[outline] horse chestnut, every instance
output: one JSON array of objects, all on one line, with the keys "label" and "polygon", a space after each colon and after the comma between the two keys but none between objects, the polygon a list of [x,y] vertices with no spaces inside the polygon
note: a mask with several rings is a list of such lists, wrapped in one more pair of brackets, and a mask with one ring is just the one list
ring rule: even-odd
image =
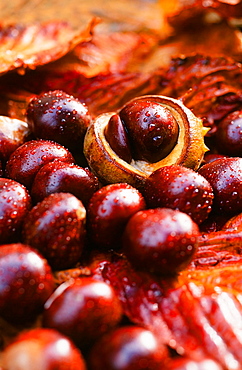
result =
[{"label": "horse chestnut", "polygon": [[106,185],[94,193],[91,199],[87,210],[88,218],[88,227],[90,238],[95,245],[104,249],[119,249],[123,231],[130,217],[138,211],[146,208],[146,203],[141,193],[137,189],[126,183],[118,183],[114,184]]},{"label": "horse chestnut", "polygon": [[208,181],[201,175],[191,169],[182,166],[174,165],[169,166],[165,166],[153,172],[147,179],[144,186],[144,196],[149,206],[153,208],[158,207],[164,207],[176,209],[186,213],[197,223],[199,224],[207,218],[212,209],[213,200],[214,196],[212,187]]},{"label": "horse chestnut", "polygon": [[81,347],[86,347],[100,336],[117,325],[120,321],[122,312],[120,303],[112,287],[108,284],[104,282],[96,280],[90,277],[72,279],[60,285],[55,291],[45,304],[45,308],[43,314],[43,326],[56,329],[70,338]]},{"label": "horse chestnut", "polygon": [[59,160],[55,160],[44,165],[40,168],[35,177],[30,191],[33,201],[37,202],[42,200],[46,197],[53,193],[60,192],[68,192],[74,195],[83,202],[86,207],[93,193],[99,189],[99,182],[96,176],[87,168],[83,168],[73,163],[69,163]]},{"label": "horse chestnut", "polygon": [[61,269],[73,267],[74,264],[78,262],[84,248],[86,229],[86,211],[81,201],[73,195],[69,193],[53,193],[35,205],[27,215],[24,221],[22,233],[24,243],[28,244],[40,251],[45,256],[53,269]]},{"label": "horse chestnut", "polygon": [[242,153],[242,110],[238,111],[234,111],[227,116],[217,125],[217,129],[215,134],[215,138],[216,148],[218,149],[219,153],[224,154],[229,156],[240,157]]},{"label": "horse chestnut", "polygon": [[75,161],[71,153],[65,148],[59,144],[55,142],[46,140],[32,140],[23,144],[16,149],[11,155],[9,159],[6,164],[6,176],[14,180],[19,182],[24,185],[29,189],[31,188],[34,178],[39,169],[45,164],[54,160],[58,159],[65,162],[72,163]]},{"label": "horse chestnut", "polygon": [[59,90],[46,92],[35,97],[31,100],[27,108],[26,115],[29,126],[36,138],[41,139],[46,139],[55,141],[66,147],[71,151],[80,150],[82,149],[83,141],[85,133],[91,121],[91,117],[87,107],[77,99]]},{"label": "horse chestnut", "polygon": [[21,184],[13,180],[4,178],[0,178],[0,239],[0,243],[3,243],[17,241],[19,237],[21,232],[22,224],[27,214],[31,207],[31,198],[27,189]]},{"label": "horse chestnut", "polygon": [[127,132],[125,129],[120,117],[118,114],[113,114],[115,115],[112,115],[105,129],[105,136],[110,146],[119,157],[128,163],[130,163],[132,159],[132,155],[131,151],[130,144]]},{"label": "horse chestnut", "polygon": [[[163,166],[174,164],[181,165],[197,170],[203,159],[204,154],[207,150],[204,141],[204,136],[209,130],[202,125],[202,120],[196,117],[180,100],[158,95],[147,95],[132,99],[117,112],[110,112],[102,114],[95,118],[88,128],[85,136],[83,152],[90,168],[103,184],[126,182],[135,187],[141,189],[146,178],[154,171]],[[131,149],[131,157],[128,150]],[[118,144],[114,142],[118,139]]]},{"label": "horse chestnut", "polygon": [[23,332],[15,338],[15,340],[5,348],[2,358],[3,368],[8,370],[12,369],[25,370],[52,370],[56,369],[69,370],[86,370],[86,367],[84,359],[78,348],[72,343],[70,339],[66,337],[57,331],[52,329],[42,328],[37,328]]},{"label": "horse chestnut", "polygon": [[19,243],[13,244],[0,245],[0,315],[6,320],[12,323],[20,325],[30,322],[35,319],[39,313],[43,310],[44,304],[54,290],[55,287],[54,280],[50,266],[44,258],[35,250],[29,246]]},{"label": "horse chestnut", "polygon": [[212,162],[205,164],[200,168],[198,172],[209,181],[213,189],[214,195],[214,202],[213,207],[216,211],[221,212],[221,211],[232,215],[242,212],[242,158],[238,157],[230,157],[218,159]]},{"label": "horse chestnut", "polygon": [[152,332],[142,327],[136,326],[123,326],[112,331],[105,335],[99,340],[96,343],[89,353],[89,359],[88,363],[90,370],[154,370],[167,369],[168,351],[164,344],[160,343]]},{"label": "horse chestnut", "polygon": [[178,124],[171,112],[166,106],[144,97],[128,103],[120,110],[119,115],[128,134],[130,142],[130,146],[133,150],[133,157],[136,159],[142,159],[151,162],[157,162],[168,155],[177,143],[179,128]]},{"label": "horse chestnut", "polygon": [[190,262],[197,248],[197,237],[199,234],[199,229],[196,223],[186,214],[182,212],[168,208],[158,208],[154,209],[143,210],[136,213],[129,220],[124,231],[123,238],[123,250],[130,262],[138,269],[161,275],[171,275],[176,273],[185,268]]}]

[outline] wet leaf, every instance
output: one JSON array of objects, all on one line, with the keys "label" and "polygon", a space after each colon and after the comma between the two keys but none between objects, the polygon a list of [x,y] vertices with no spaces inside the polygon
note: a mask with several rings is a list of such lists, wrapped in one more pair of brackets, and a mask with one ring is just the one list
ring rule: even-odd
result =
[{"label": "wet leaf", "polygon": [[96,265],[95,274],[108,282],[114,287],[123,305],[125,314],[134,322],[153,330],[161,340],[180,354],[197,358],[206,357],[212,358],[227,369],[240,369],[242,364],[241,348],[242,338],[241,334],[242,326],[241,282],[242,272],[240,264],[207,270],[198,270],[192,271],[188,269],[173,279],[159,278],[135,271],[123,257],[99,262],[99,270]]},{"label": "wet leaf", "polygon": [[91,21],[89,25],[82,30],[81,32],[77,33],[66,23],[62,22],[50,22],[43,24],[21,25],[0,26],[0,75],[17,68],[19,73],[24,73],[26,68],[32,69],[58,59],[74,48],[78,43],[90,40],[95,21]]}]

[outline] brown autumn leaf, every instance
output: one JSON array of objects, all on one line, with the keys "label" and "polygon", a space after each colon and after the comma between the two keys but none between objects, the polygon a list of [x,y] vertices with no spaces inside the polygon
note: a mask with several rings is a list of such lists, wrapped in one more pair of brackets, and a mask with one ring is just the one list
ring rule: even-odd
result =
[{"label": "brown autumn leaf", "polygon": [[187,107],[193,110],[194,114],[203,119],[205,125],[212,129],[210,133],[211,135],[216,128],[216,123],[230,112],[242,108],[242,69],[240,63],[236,63],[233,59],[223,56],[214,57],[196,54],[190,56],[174,58],[167,69],[162,71],[161,75],[163,80],[161,83],[162,87],[159,93],[181,99]]},{"label": "brown autumn leaf", "polygon": [[137,33],[133,32],[115,32],[110,34],[100,32],[99,30],[94,30],[92,39],[86,42],[81,42],[77,45],[68,53],[63,57],[56,61],[45,66],[42,70],[44,72],[48,75],[62,74],[70,73],[74,71],[88,78],[92,78],[101,74],[109,73],[126,72],[133,68],[137,70],[138,64],[145,60],[156,46],[159,40],[157,35],[146,32],[141,32]]},{"label": "brown autumn leaf", "polygon": [[185,25],[187,20],[189,24],[190,22],[194,25],[198,17],[205,17],[208,13],[211,17],[211,19],[214,19],[214,13],[221,17],[225,19],[237,18],[238,19],[242,17],[242,0],[211,0],[207,1],[203,0],[173,0],[172,6],[167,13],[167,17],[169,22],[173,27]]},{"label": "brown autumn leaf", "polygon": [[194,358],[210,357],[221,365],[223,369],[240,369],[242,365],[241,347],[242,305],[240,297],[242,272],[240,264],[220,268],[220,267],[205,270],[185,271],[175,278],[160,278],[134,270],[124,258],[117,256],[105,260],[101,260],[94,271],[94,277],[103,279],[114,287],[122,303],[124,312],[132,322],[146,327],[155,332],[159,339],[175,350],[178,354]]},{"label": "brown autumn leaf", "polygon": [[1,113],[13,117],[24,118],[24,109],[29,100],[34,95],[46,91],[59,89],[75,96],[87,104],[91,112],[96,115],[104,111],[116,109],[128,99],[140,94],[151,92],[155,88],[151,73],[141,73],[136,66],[143,64],[147,56],[151,53],[157,42],[157,36],[149,33],[119,32],[111,34],[104,34],[97,31],[93,35],[92,40],[81,42],[61,58],[51,63],[37,67],[33,70],[26,71],[24,75],[13,73],[2,76],[1,81],[0,93],[2,97],[0,104],[0,109]]},{"label": "brown autumn leaf", "polygon": [[79,43],[90,40],[92,36],[93,27],[95,26],[96,20],[93,19],[88,25],[84,27],[82,31],[76,32],[66,23],[62,22],[50,22],[43,24],[36,23],[27,26],[17,24],[3,27],[2,25],[0,29],[0,75],[12,70],[17,69],[19,73],[24,73],[27,68],[32,69],[58,59],[70,51]]}]

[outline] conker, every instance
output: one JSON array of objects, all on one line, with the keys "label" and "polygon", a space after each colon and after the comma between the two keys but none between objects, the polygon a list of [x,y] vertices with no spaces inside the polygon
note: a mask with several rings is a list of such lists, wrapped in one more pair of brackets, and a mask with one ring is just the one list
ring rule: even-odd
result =
[{"label": "conker", "polygon": [[237,157],[241,157],[242,153],[242,110],[238,110],[240,111],[235,111],[231,113],[222,120],[217,126],[215,137],[215,141],[217,150],[222,154],[229,156]]},{"label": "conker", "polygon": [[233,215],[237,213],[242,212],[242,158],[238,157],[229,157],[225,158],[221,158],[214,161],[206,164],[201,167],[198,172],[209,181],[213,189],[214,195],[214,201],[213,208],[218,212],[224,212]]},{"label": "conker", "polygon": [[9,159],[6,164],[5,172],[7,177],[19,182],[24,185],[29,189],[31,188],[34,178],[40,168],[45,164],[57,159],[65,162],[72,163],[74,162],[74,158],[68,149],[57,143],[52,141],[46,140],[32,140],[23,144],[16,149],[11,155]]},{"label": "conker", "polygon": [[28,245],[20,243],[13,243],[11,244],[0,245],[0,316],[12,323],[20,326],[24,324],[29,323],[36,319],[37,315],[43,311],[44,304],[53,292],[55,287],[53,274],[51,269],[45,258],[38,252]]},{"label": "conker", "polygon": [[120,303],[112,287],[108,284],[104,282],[96,280],[91,277],[72,279],[60,285],[55,291],[45,304],[43,316],[43,326],[55,329],[71,338],[75,343],[84,348],[88,347],[96,339],[117,325],[121,318],[122,312]]},{"label": "conker", "polygon": [[21,235],[22,225],[26,216],[31,208],[32,204],[31,198],[28,191],[25,186],[11,179],[4,178],[0,178],[0,244],[7,243],[15,241],[19,241]]},{"label": "conker", "polygon": [[130,141],[130,146],[133,151],[133,157],[136,159],[142,159],[151,162],[155,162],[159,161],[168,155],[177,143],[179,128],[178,123],[168,108],[158,102],[153,101],[148,98],[142,98],[128,103],[120,110],[119,115],[128,134]]},{"label": "conker", "polygon": [[168,208],[158,208],[154,209],[143,210],[136,213],[129,220],[124,231],[123,238],[123,251],[132,264],[138,269],[148,271],[155,274],[162,275],[173,275],[186,267],[190,262],[197,248],[197,237],[199,233],[198,225],[186,214],[182,212]]},{"label": "conker", "polygon": [[115,250],[119,249],[120,247],[123,231],[130,217],[138,211],[146,208],[146,204],[143,196],[137,189],[126,183],[118,183],[114,184],[106,185],[94,193],[90,200],[87,211],[88,217],[88,226],[89,236],[93,243],[98,247],[106,250],[111,248]]},{"label": "conker", "polygon": [[56,369],[67,370],[86,370],[86,367],[84,359],[80,351],[71,341],[71,340],[57,331],[52,329],[42,328],[35,328],[21,333],[15,338],[13,342],[6,347],[3,353],[2,360],[4,369],[13,370],[52,370]]},{"label": "conker", "polygon": [[30,192],[32,198],[35,203],[42,200],[46,197],[53,193],[62,192],[67,192],[73,194],[87,206],[93,193],[98,190],[100,186],[97,178],[88,168],[84,168],[72,163],[68,163],[57,159],[42,166],[35,176]]},{"label": "conker", "polygon": [[168,351],[165,345],[159,342],[155,335],[151,331],[139,326],[133,326],[124,326],[113,330],[99,339],[89,353],[89,359],[88,363],[90,370],[155,370],[166,369],[167,361],[169,356]]},{"label": "conker", "polygon": [[145,182],[144,189],[144,196],[149,206],[153,208],[160,207],[165,207],[179,210],[188,214],[198,224],[202,223],[208,216],[212,209],[213,199],[214,198],[213,189],[208,180],[204,177],[191,169],[182,166],[174,165],[162,167],[152,173]]},{"label": "conker", "polygon": [[86,227],[86,210],[81,201],[73,195],[69,193],[53,193],[35,205],[26,216],[23,225],[22,236],[24,243],[28,244],[40,251],[49,262],[53,269],[61,269],[73,267],[79,260],[82,254],[85,243]]},{"label": "conker", "polygon": [[71,151],[82,150],[84,135],[91,121],[91,116],[86,105],[82,103],[76,98],[60,90],[46,92],[35,97],[31,100],[27,108],[26,115],[29,126],[36,138],[41,139],[46,139],[55,141],[66,147]]}]

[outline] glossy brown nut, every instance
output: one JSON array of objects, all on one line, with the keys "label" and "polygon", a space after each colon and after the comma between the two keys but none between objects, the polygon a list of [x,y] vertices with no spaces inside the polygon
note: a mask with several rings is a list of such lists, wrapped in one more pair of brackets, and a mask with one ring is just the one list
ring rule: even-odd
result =
[{"label": "glossy brown nut", "polygon": [[70,339],[64,336],[57,331],[52,329],[42,328],[34,328],[36,329],[27,330],[19,335],[14,340],[14,341],[5,348],[2,359],[4,368],[9,369],[28,370],[26,369],[45,370],[65,369],[72,370],[86,370],[86,367],[84,359],[80,351],[70,340]]},{"label": "glossy brown nut", "polygon": [[235,111],[231,113],[227,116],[218,124],[215,136],[216,148],[218,149],[219,153],[224,154],[230,156],[238,157],[242,156],[242,110],[240,111]]},{"label": "glossy brown nut", "polygon": [[56,159],[70,163],[74,163],[74,159],[71,153],[66,148],[55,142],[46,140],[33,140],[25,143],[16,149],[11,155],[9,159],[6,164],[6,176],[21,183],[30,189],[35,176],[38,171],[43,165]]},{"label": "glossy brown nut", "polygon": [[87,210],[88,218],[88,228],[89,236],[95,246],[105,249],[119,249],[121,245],[122,234],[127,223],[130,217],[138,211],[146,208],[146,203],[141,193],[137,189],[126,183],[117,183],[104,186],[101,189],[94,193],[91,199]]},{"label": "glossy brown nut", "polygon": [[0,246],[0,315],[10,322],[20,326],[36,319],[38,314],[42,312],[45,302],[54,291],[55,285],[51,269],[45,258],[34,249],[27,245],[18,243],[14,244],[6,244]]},{"label": "glossy brown nut", "polygon": [[123,238],[123,251],[135,268],[153,273],[159,275],[173,275],[185,268],[190,262],[198,246],[197,239],[199,233],[199,229],[196,223],[186,214],[182,212],[168,208],[158,208],[140,211],[133,215],[128,222],[124,231]]},{"label": "glossy brown nut", "polygon": [[87,168],[83,168],[75,164],[65,162],[58,160],[44,164],[37,173],[33,182],[30,193],[34,202],[42,201],[41,200],[53,193],[62,192],[67,192],[74,195],[83,202],[84,206],[86,206],[94,192],[98,190],[100,186],[97,177]]},{"label": "glossy brown nut", "polygon": [[63,269],[73,267],[79,260],[82,254],[85,242],[86,228],[86,211],[81,201],[73,195],[69,193],[54,193],[45,198],[31,209],[24,220],[22,236],[24,243],[28,244],[40,251],[43,256],[48,260],[53,269]]},{"label": "glossy brown nut", "polygon": [[238,157],[230,157],[218,159],[210,163],[204,165],[200,168],[198,172],[208,180],[212,187],[214,192],[214,209],[220,212],[224,212],[232,215],[238,213],[242,212],[242,158]]},{"label": "glossy brown nut", "polygon": [[32,205],[31,198],[27,189],[21,184],[13,180],[4,178],[0,178],[0,244],[7,243],[19,240],[21,234],[21,230],[23,222],[26,216]]},{"label": "glossy brown nut", "polygon": [[122,312],[120,303],[112,287],[108,284],[90,277],[74,279],[72,279],[60,285],[48,300],[45,305],[45,309],[43,315],[43,326],[56,329],[71,338],[78,346],[85,347],[90,346],[93,341],[117,325],[121,318]]},{"label": "glossy brown nut", "polygon": [[90,370],[154,370],[167,369],[169,355],[166,346],[158,341],[154,334],[150,331],[142,327],[136,326],[123,326],[125,327],[118,328],[105,335],[100,339],[96,343],[89,353],[89,359],[88,363]]},{"label": "glossy brown nut", "polygon": [[112,149],[120,158],[129,163],[131,162],[132,158],[131,150],[130,145],[129,139],[127,133],[121,120],[120,115],[116,114],[114,114],[110,119],[105,129],[104,133],[107,140]]},{"label": "glossy brown nut", "polygon": [[179,128],[177,121],[171,111],[164,105],[145,97],[127,103],[120,111],[119,115],[129,137],[134,158],[147,161],[152,163],[157,162],[166,157],[172,150],[177,143]]},{"label": "glossy brown nut", "polygon": [[[203,126],[201,120],[194,116],[192,112],[183,105],[181,101],[168,97],[151,95],[145,97],[151,101],[160,104],[166,108],[172,115],[176,121],[179,127],[179,133],[177,143],[170,153],[164,158],[157,162],[152,163],[142,160],[138,160],[132,159],[131,163],[128,163],[119,157],[111,148],[105,136],[105,130],[110,119],[116,112],[105,113],[96,118],[90,125],[85,136],[84,143],[84,154],[90,167],[103,184],[108,183],[125,182],[136,187],[142,187],[144,180],[155,170],[165,165],[178,164],[195,169],[198,168],[203,158],[204,153],[207,149],[204,144],[204,136],[207,131]],[[133,104],[144,97],[139,97],[132,100]]]},{"label": "glossy brown nut", "polygon": [[36,138],[55,141],[66,147],[71,151],[82,150],[84,136],[91,121],[91,116],[86,105],[82,103],[77,99],[61,90],[52,91],[46,92],[35,97],[31,100],[27,108],[26,114],[27,120],[31,130]]},{"label": "glossy brown nut", "polygon": [[172,165],[170,166],[165,166],[153,172],[147,179],[144,186],[144,194],[149,206],[153,208],[160,207],[165,207],[179,210],[188,214],[195,222],[199,224],[207,218],[212,209],[213,200],[214,196],[212,187],[208,181],[201,175],[189,168],[182,166]]}]

